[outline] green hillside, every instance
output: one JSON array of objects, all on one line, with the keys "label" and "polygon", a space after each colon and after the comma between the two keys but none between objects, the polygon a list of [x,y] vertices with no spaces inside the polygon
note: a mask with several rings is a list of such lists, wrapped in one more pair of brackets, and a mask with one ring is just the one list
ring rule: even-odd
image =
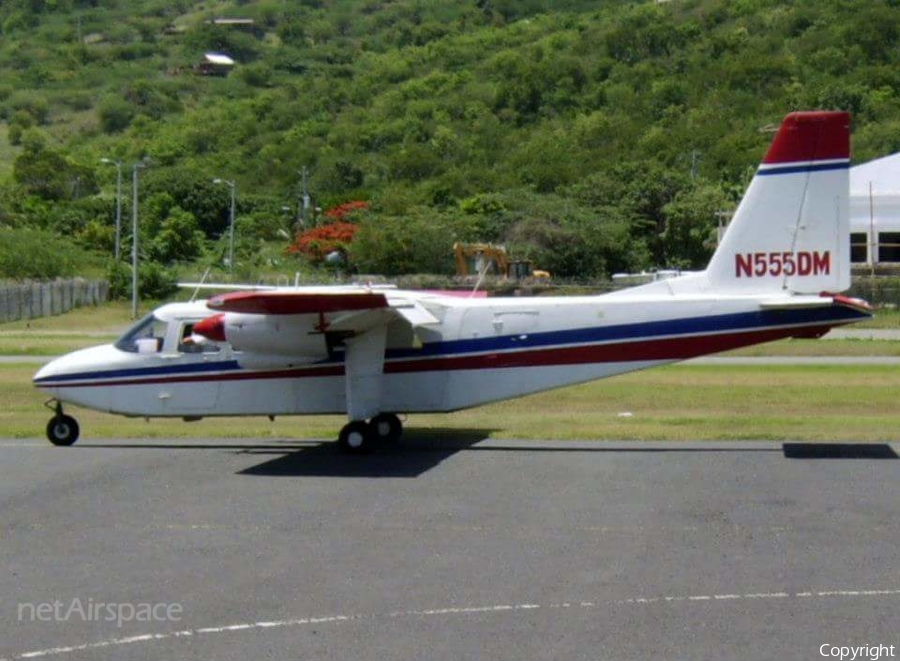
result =
[{"label": "green hillside", "polygon": [[[122,161],[126,218],[130,218],[132,164],[148,157],[150,166],[141,171],[140,206],[144,255],[160,265],[222,263],[229,206],[229,187],[212,183],[215,177],[235,181],[237,194],[237,262],[241,275],[253,278],[260,269],[298,270],[298,258],[281,253],[296,228],[300,169],[307,167],[313,205],[325,209],[355,199],[371,206],[351,218],[360,228],[349,250],[352,266],[363,272],[450,272],[453,240],[499,241],[560,277],[594,277],[649,267],[696,267],[705,264],[717,212],[732,210],[783,114],[796,109],[847,109],[854,114],[854,160],[859,162],[900,150],[900,9],[895,1],[674,0],[665,3],[527,0],[335,0],[207,2],[139,0],[5,0],[0,7],[0,117],[0,224],[49,232],[111,254],[116,172],[100,158]],[[226,53],[238,63],[226,77],[199,75],[194,69],[206,52]],[[216,25],[220,17],[252,19],[251,25]]]}]

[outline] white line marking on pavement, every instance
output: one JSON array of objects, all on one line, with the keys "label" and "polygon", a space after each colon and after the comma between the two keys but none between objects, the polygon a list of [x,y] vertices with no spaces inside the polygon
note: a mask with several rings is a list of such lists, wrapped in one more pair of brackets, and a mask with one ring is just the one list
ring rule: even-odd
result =
[{"label": "white line marking on pavement", "polygon": [[624,604],[696,603],[735,600],[769,600],[791,598],[819,599],[832,598],[855,598],[900,596],[900,589],[869,589],[865,590],[829,590],[825,591],[737,593],[652,597],[635,597],[617,600],[564,602],[545,604],[531,603],[452,607],[417,610],[404,610],[368,615],[339,615],[268,621],[260,621],[191,629],[172,632],[143,634],[88,643],[35,650],[1,658],[0,661],[12,661],[64,655],[69,653],[150,642],[241,631],[296,627],[307,625],[338,623],[373,619],[427,617],[510,612],[544,609],[585,609]]}]

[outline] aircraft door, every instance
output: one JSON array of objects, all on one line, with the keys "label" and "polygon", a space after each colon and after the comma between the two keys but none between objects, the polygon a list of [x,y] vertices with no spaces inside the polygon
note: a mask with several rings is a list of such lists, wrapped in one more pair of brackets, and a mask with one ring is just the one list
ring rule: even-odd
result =
[{"label": "aircraft door", "polygon": [[[172,377],[172,381],[164,381],[158,384],[157,395],[167,413],[174,415],[213,413],[218,403],[221,385],[219,381],[212,378],[204,379],[203,376],[214,372],[215,363],[227,360],[229,352],[222,344],[209,341],[202,341],[192,334],[194,321],[173,321],[167,335],[164,350],[162,355],[169,368],[165,371]],[[190,380],[184,377],[197,377]]]}]

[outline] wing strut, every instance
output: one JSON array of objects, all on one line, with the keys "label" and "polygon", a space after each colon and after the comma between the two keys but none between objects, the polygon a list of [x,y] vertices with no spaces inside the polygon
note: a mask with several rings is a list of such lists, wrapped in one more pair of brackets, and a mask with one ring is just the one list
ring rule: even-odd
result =
[{"label": "wing strut", "polygon": [[387,331],[387,324],[377,324],[365,332],[345,341],[345,381],[347,412],[350,421],[364,421],[380,413],[383,375],[383,370]]}]

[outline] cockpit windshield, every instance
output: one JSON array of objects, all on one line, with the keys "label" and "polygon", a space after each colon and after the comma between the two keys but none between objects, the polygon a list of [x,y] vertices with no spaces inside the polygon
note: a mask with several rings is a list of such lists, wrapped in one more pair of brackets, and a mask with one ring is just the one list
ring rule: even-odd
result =
[{"label": "cockpit windshield", "polygon": [[121,351],[136,353],[155,353],[162,350],[168,323],[150,313],[139,321],[120,338],[115,342],[114,346]]}]

